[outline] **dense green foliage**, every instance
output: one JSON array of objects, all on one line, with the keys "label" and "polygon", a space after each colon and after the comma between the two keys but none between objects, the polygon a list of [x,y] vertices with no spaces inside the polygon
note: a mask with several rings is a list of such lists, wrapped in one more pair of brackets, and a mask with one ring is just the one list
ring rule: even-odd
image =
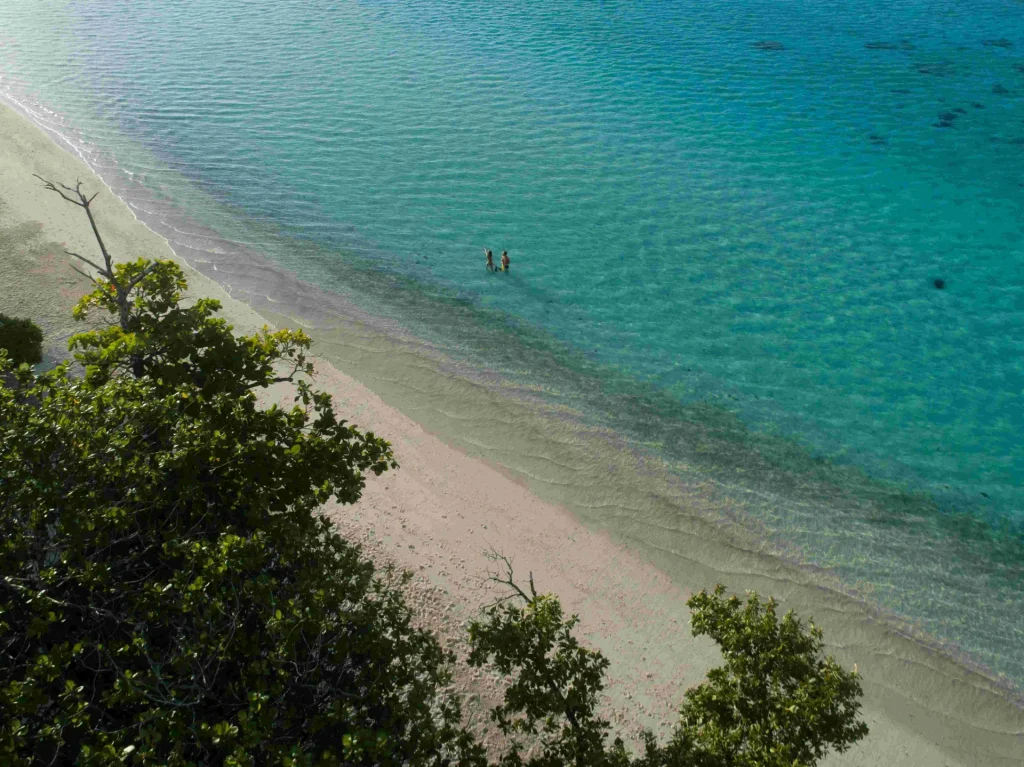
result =
[{"label": "dense green foliage", "polygon": [[29,319],[13,318],[0,313],[0,350],[6,350],[9,358],[16,366],[25,363],[32,365],[37,364],[42,361],[42,352],[43,334],[40,328]]},{"label": "dense green foliage", "polygon": [[724,598],[725,589],[720,585],[713,594],[703,591],[689,599],[694,635],[708,635],[720,646],[726,665],[710,671],[706,682],[686,692],[677,729],[666,750],[667,763],[745,767],[785,767],[814,764],[832,748],[842,752],[867,734],[867,726],[858,720],[860,686],[855,674],[847,673],[830,658],[822,657],[822,631],[812,624],[807,628],[791,612],[778,619],[775,600],[762,601],[753,593],[745,603],[736,597]]},{"label": "dense green foliage", "polygon": [[[744,601],[735,596],[727,598],[721,585],[713,592],[701,591],[690,599],[694,635],[709,634],[721,647],[726,664],[710,671],[708,681],[686,692],[678,724],[668,742],[661,746],[647,733],[642,755],[630,758],[620,737],[609,742],[609,723],[595,714],[608,662],[600,653],[581,646],[572,633],[577,617],[566,618],[556,597],[536,593],[531,579],[528,593],[514,582],[509,560],[499,557],[506,571],[494,579],[510,588],[511,596],[486,609],[483,619],[471,623],[471,665],[490,663],[512,678],[502,704],[491,713],[500,730],[513,738],[513,747],[501,760],[502,767],[556,767],[560,765],[602,767],[810,767],[832,749],[842,752],[867,734],[867,726],[858,720],[860,688],[856,673],[843,671],[832,659],[821,657],[821,629],[806,626],[790,612],[778,619],[775,601],[762,602],[755,593]],[[541,753],[524,759],[517,738],[526,735],[543,743]]]},{"label": "dense green foliage", "polygon": [[515,583],[510,562],[499,556],[506,567],[505,575],[495,578],[510,589],[510,596],[487,609],[483,619],[471,623],[469,665],[477,667],[492,664],[502,673],[512,677],[502,704],[492,711],[491,716],[502,732],[511,738],[512,747],[500,762],[510,767],[522,764],[522,735],[528,736],[527,745],[539,739],[544,745],[542,752],[525,762],[536,767],[560,767],[564,765],[628,764],[622,743],[617,739],[609,752],[606,744],[610,727],[596,712],[608,662],[600,653],[583,647],[572,633],[578,621],[575,615],[566,620],[557,597],[536,594],[531,576],[529,594]]},{"label": "dense green foliage", "polygon": [[[103,347],[92,333],[74,340],[89,373],[85,380],[69,378],[64,367],[35,378],[22,371],[21,385],[0,390],[0,465],[3,493],[0,521],[0,650],[2,661],[0,700],[6,723],[0,743],[0,762],[108,764],[130,755],[133,762],[159,764],[334,762],[375,764],[429,761],[442,743],[451,742],[459,713],[436,693],[447,681],[446,657],[432,637],[412,628],[394,578],[380,575],[314,511],[331,496],[350,503],[359,496],[366,472],[378,473],[394,465],[387,443],[337,420],[329,398],[300,384],[294,409],[259,408],[252,390],[273,380],[275,359],[301,369],[307,339],[291,330],[234,340],[228,328],[209,316],[215,301],[181,309],[174,294],[181,276],[174,264],[162,264],[136,286],[142,305],[167,300],[169,323],[139,334],[112,328]],[[106,376],[135,353],[144,361],[146,376]],[[179,331],[189,342],[187,355],[165,355]],[[134,273],[131,265],[116,270],[118,280]]]},{"label": "dense green foliage", "polygon": [[[358,500],[367,475],[396,468],[389,444],[338,419],[329,396],[309,386],[308,337],[290,329],[236,338],[210,299],[183,306],[184,275],[171,263],[140,261],[114,266],[97,232],[103,262],[94,289],[75,312],[105,311],[115,324],[71,339],[85,377],[71,377],[66,365],[38,375],[0,353],[0,763],[104,765],[486,765],[485,753],[462,727],[458,702],[446,692],[454,660],[429,633],[414,627],[402,594],[403,575],[378,569],[318,514],[323,502]],[[858,720],[858,678],[821,656],[821,633],[789,614],[778,620],[774,604],[703,592],[691,599],[695,630],[718,641],[727,663],[686,696],[676,733],[662,746],[648,735],[640,756],[631,756],[596,711],[608,660],[580,644],[556,597],[520,589],[508,568],[496,577],[508,594],[470,625],[470,665],[494,667],[512,680],[492,717],[512,745],[494,756],[502,766],[810,767],[830,748],[844,750],[867,732]],[[289,407],[262,407],[255,393],[275,382],[288,382],[295,399]],[[90,201],[75,188],[48,186],[87,210]]]}]

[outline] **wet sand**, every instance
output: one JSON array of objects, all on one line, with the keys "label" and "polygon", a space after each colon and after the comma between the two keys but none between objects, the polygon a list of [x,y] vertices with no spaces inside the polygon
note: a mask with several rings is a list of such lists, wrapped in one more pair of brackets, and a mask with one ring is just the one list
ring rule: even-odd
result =
[{"label": "wet sand", "polygon": [[[827,759],[830,765],[1024,765],[1024,713],[1009,702],[998,684],[905,637],[854,601],[822,587],[824,576],[790,566],[759,551],[756,540],[709,521],[706,513],[682,517],[659,512],[666,503],[708,511],[715,500],[709,488],[671,483],[657,469],[615,443],[613,436],[586,429],[565,414],[532,409],[527,397],[495,400],[484,385],[460,376],[410,342],[349,317],[317,323],[318,386],[335,395],[340,413],[392,441],[401,469],[369,483],[364,499],[356,506],[327,509],[343,532],[364,542],[374,558],[393,561],[416,574],[409,596],[446,643],[460,650],[463,622],[488,600],[486,550],[497,549],[512,558],[519,574],[533,573],[539,588],[558,593],[569,610],[581,613],[583,637],[610,657],[607,712],[626,734],[643,725],[666,731],[685,687],[698,682],[719,657],[712,643],[690,637],[686,597],[721,580],[736,591],[751,589],[774,596],[824,627],[830,651],[847,666],[857,662],[865,680],[864,712],[872,734],[846,755]],[[72,270],[64,249],[95,252],[82,212],[41,187],[32,173],[67,182],[80,178],[95,191],[103,184],[84,163],[7,106],[0,108],[0,312],[36,318],[47,333],[48,355],[58,357],[75,327],[69,309],[89,284]],[[258,293],[229,295],[211,278],[189,269],[191,292],[221,299],[226,317],[241,331],[308,318],[311,291],[296,283],[294,304],[274,304]],[[95,210],[111,251],[121,257],[176,258],[163,238],[141,224],[129,207],[104,188]],[[465,673],[458,680],[459,692],[488,701],[497,696],[499,682],[488,675]],[[478,705],[471,716],[485,729]]]}]

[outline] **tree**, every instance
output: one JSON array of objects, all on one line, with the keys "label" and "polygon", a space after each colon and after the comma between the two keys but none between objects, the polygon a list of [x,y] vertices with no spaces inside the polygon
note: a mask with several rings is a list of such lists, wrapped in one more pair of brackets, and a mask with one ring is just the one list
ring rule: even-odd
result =
[{"label": "tree", "polygon": [[867,735],[867,726],[858,720],[861,689],[856,671],[846,671],[822,654],[822,632],[812,624],[808,628],[790,611],[779,621],[774,600],[764,602],[754,593],[744,601],[734,596],[726,599],[724,586],[691,597],[693,635],[709,635],[720,647],[727,663],[709,672],[708,681],[686,692],[678,724],[666,745],[659,745],[651,732],[643,735],[643,753],[631,760],[620,737],[609,742],[609,724],[594,713],[609,661],[599,652],[582,647],[572,634],[579,617],[565,617],[558,599],[549,594],[537,594],[531,572],[527,591],[515,582],[511,562],[502,555],[491,554],[504,567],[491,578],[506,588],[506,596],[485,610],[484,618],[470,623],[471,666],[491,664],[512,678],[502,704],[492,712],[492,718],[507,736],[539,736],[539,754],[524,760],[518,739],[499,762],[504,767],[554,767],[564,765],[608,767],[811,767],[832,749],[842,752]]},{"label": "tree", "polygon": [[[306,379],[309,339],[298,331],[276,331],[236,339],[210,299],[181,307],[182,273],[172,262],[112,263],[104,248],[94,291],[78,305],[79,316],[98,307],[115,315],[116,325],[74,337],[71,344],[87,371],[85,379],[70,378],[66,365],[38,376],[0,358],[0,370],[17,375],[17,384],[0,390],[0,761],[6,764],[403,764],[474,763],[479,751],[458,728],[459,707],[441,693],[450,676],[450,658],[431,635],[412,627],[397,573],[379,571],[316,512],[331,497],[350,504],[359,498],[367,472],[379,474],[396,466],[388,443],[337,418],[329,395],[313,391]],[[259,408],[254,391],[282,379],[295,382],[295,406]]]},{"label": "tree", "polygon": [[44,186],[85,211],[101,255],[100,262],[69,250],[68,254],[96,271],[94,275],[75,268],[94,283],[95,290],[83,298],[73,311],[76,319],[84,319],[90,311],[98,310],[114,317],[117,321],[103,329],[77,334],[71,339],[70,348],[78,351],[76,358],[86,366],[86,380],[96,386],[125,371],[138,378],[146,376],[163,392],[183,383],[197,386],[204,394],[242,395],[275,382],[294,381],[302,384],[302,374],[311,374],[312,367],[305,355],[310,340],[302,332],[285,329],[249,337],[236,337],[224,319],[214,317],[221,304],[214,299],[202,298],[187,307],[181,305],[186,282],[180,268],[171,261],[151,261],[144,259],[115,264],[100,234],[91,207],[96,195],[86,196],[80,181],[73,187],[42,179]]},{"label": "tree", "polygon": [[[39,375],[0,352],[0,760],[3,764],[156,765],[415,765],[484,767],[484,751],[462,727],[458,702],[446,693],[454,659],[429,633],[415,628],[401,590],[406,576],[374,566],[355,545],[341,538],[318,510],[331,497],[347,504],[359,499],[367,476],[397,468],[389,443],[338,418],[329,395],[311,388],[308,336],[290,329],[237,338],[208,298],[183,307],[184,275],[172,261],[115,263],[105,248],[82,187],[43,182],[86,212],[96,237],[101,259],[71,254],[91,267],[95,289],[77,305],[76,317],[100,310],[114,319],[108,327],[76,335],[69,343],[86,374],[73,378],[66,364]],[[470,626],[470,666],[491,665],[512,679],[492,718],[513,741],[500,767],[783,767],[810,767],[830,749],[844,750],[868,732],[858,718],[858,676],[821,657],[821,631],[788,614],[779,621],[774,601],[725,599],[723,589],[691,598],[694,632],[715,638],[727,662],[687,694],[677,729],[664,746],[646,733],[641,754],[633,758],[597,711],[608,659],[579,643],[557,597],[517,585],[509,559],[495,557],[504,567],[494,578],[507,592]],[[293,407],[261,407],[255,393],[277,381],[294,386]]]},{"label": "tree", "polygon": [[504,556],[492,552],[491,559],[502,564],[504,572],[495,574],[492,579],[507,588],[507,594],[485,610],[483,620],[472,621],[469,628],[471,651],[467,662],[474,667],[492,665],[503,674],[514,676],[504,695],[504,702],[490,713],[502,733],[512,738],[512,749],[500,759],[500,764],[515,767],[523,764],[521,736],[526,735],[530,741],[540,740],[542,753],[526,762],[533,767],[598,766],[628,763],[623,743],[617,738],[610,753],[607,746],[610,724],[596,713],[608,661],[601,653],[582,646],[572,633],[578,622],[577,616],[565,618],[559,600],[551,594],[537,595],[531,573],[528,592],[515,583],[511,562]]},{"label": "tree", "polygon": [[40,328],[29,319],[13,318],[0,313],[0,350],[6,350],[9,358],[16,366],[25,363],[32,365],[42,362],[42,350],[43,334]]},{"label": "tree", "polygon": [[779,620],[774,599],[762,602],[757,594],[750,594],[745,602],[734,596],[724,599],[725,587],[719,586],[711,593],[703,591],[689,599],[694,636],[709,635],[720,647],[726,664],[709,672],[708,681],[686,692],[678,726],[665,751],[668,764],[716,767],[789,767],[816,764],[831,748],[841,753],[868,734],[867,725],[857,719],[862,691],[856,673],[841,669],[831,657],[822,657],[822,631],[812,623],[807,627],[790,611]]}]

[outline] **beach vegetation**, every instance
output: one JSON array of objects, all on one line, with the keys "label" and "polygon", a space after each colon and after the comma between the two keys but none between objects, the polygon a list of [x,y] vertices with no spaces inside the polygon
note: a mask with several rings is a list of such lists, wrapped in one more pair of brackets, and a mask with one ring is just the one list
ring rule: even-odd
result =
[{"label": "beach vegetation", "polygon": [[0,351],[6,351],[9,360],[16,365],[25,364],[34,365],[42,362],[43,332],[32,320],[25,318],[16,318],[0,313]]},{"label": "beach vegetation", "polygon": [[[776,602],[751,593],[745,598],[727,595],[723,586],[693,595],[689,602],[693,635],[713,638],[726,662],[709,672],[707,681],[685,692],[677,723],[666,743],[660,744],[651,732],[641,735],[642,754],[631,758],[621,736],[612,736],[609,722],[597,713],[609,661],[598,651],[584,647],[573,634],[579,617],[565,616],[557,596],[537,593],[531,573],[526,587],[516,583],[510,559],[492,552],[499,567],[491,579],[505,587],[505,595],[485,610],[482,617],[470,624],[470,666],[492,665],[510,679],[502,704],[491,712],[492,719],[513,744],[500,763],[504,766],[554,767],[560,765],[626,767],[810,767],[832,750],[842,753],[869,733],[859,716],[861,688],[856,670],[848,671],[823,654],[821,629],[800,619],[791,611],[779,617]],[[543,747],[524,761],[522,750],[538,741]]]},{"label": "beach vegetation", "polygon": [[831,750],[841,753],[868,734],[868,726],[859,719],[861,687],[856,670],[845,670],[823,652],[823,631],[812,623],[805,623],[790,610],[780,617],[775,599],[762,600],[755,592],[743,599],[728,595],[721,584],[712,592],[704,590],[688,599],[693,635],[713,638],[723,655],[725,664],[709,671],[707,681],[686,691],[678,725],[664,750],[664,764],[743,767],[790,767],[815,764]]},{"label": "beach vegetation", "polygon": [[565,615],[557,597],[516,583],[510,561],[497,555],[500,597],[469,625],[469,666],[493,668],[508,678],[503,701],[490,715],[510,744],[499,754],[487,754],[464,727],[458,698],[450,693],[455,657],[416,622],[402,592],[408,575],[375,564],[322,514],[328,500],[350,505],[360,498],[368,477],[398,468],[388,442],[339,418],[330,395],[312,387],[309,337],[299,331],[267,329],[241,337],[219,316],[215,299],[185,300],[185,276],[173,261],[114,262],[106,251],[82,189],[44,182],[89,215],[101,253],[97,260],[78,255],[95,287],[74,310],[79,318],[100,311],[112,320],[106,327],[76,335],[69,343],[85,374],[74,376],[68,363],[41,374],[0,354],[0,764],[318,766],[336,765],[583,766],[809,767],[831,749],[843,751],[867,733],[858,719],[860,687],[857,675],[822,656],[821,631],[757,597],[727,597],[722,589],[692,597],[693,630],[717,641],[726,663],[685,695],[678,726],[664,744],[648,733],[634,755],[598,711],[608,660],[574,636],[578,618]]}]

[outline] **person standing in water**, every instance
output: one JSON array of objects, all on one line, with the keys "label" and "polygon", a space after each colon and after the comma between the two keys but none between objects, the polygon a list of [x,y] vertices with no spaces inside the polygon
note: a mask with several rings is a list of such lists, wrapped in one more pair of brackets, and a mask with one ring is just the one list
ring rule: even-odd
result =
[{"label": "person standing in water", "polygon": [[501,258],[501,263],[502,271],[508,272],[510,268],[510,260],[507,251],[503,251]]},{"label": "person standing in water", "polygon": [[493,261],[493,255],[491,250],[485,248],[486,260],[486,271],[493,272],[497,269]]}]

